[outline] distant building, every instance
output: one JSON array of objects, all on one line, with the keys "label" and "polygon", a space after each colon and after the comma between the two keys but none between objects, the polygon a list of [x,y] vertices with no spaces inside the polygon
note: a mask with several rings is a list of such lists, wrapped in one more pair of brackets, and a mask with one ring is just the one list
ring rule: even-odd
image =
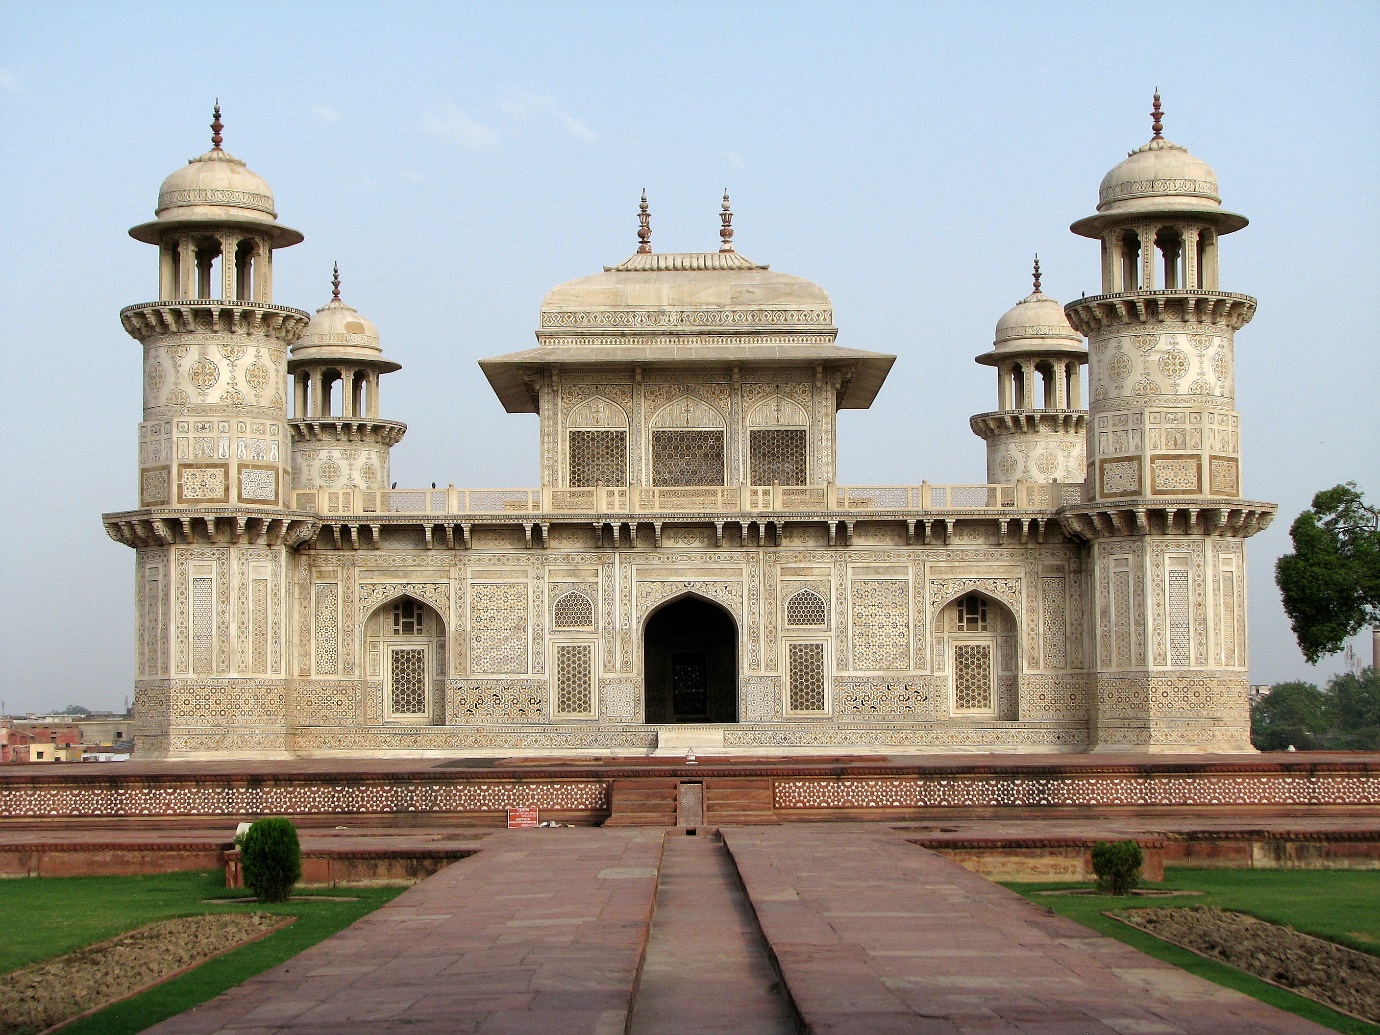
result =
[{"label": "distant building", "polygon": [[1252,684],[1250,687],[1249,699],[1252,706],[1270,694],[1273,688],[1271,684]]}]

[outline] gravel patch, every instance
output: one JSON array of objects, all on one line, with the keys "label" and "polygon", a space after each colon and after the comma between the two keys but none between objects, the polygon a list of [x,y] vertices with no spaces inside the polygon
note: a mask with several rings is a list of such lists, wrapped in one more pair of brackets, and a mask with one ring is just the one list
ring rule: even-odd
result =
[{"label": "gravel patch", "polygon": [[1380,958],[1243,914],[1215,907],[1137,908],[1112,915],[1161,939],[1228,964],[1271,983],[1354,1016],[1380,1023]]},{"label": "gravel patch", "polygon": [[264,934],[289,918],[265,913],[236,913],[185,917],[157,922],[112,939],[0,977],[0,1035],[31,1035],[164,980],[199,963]]}]

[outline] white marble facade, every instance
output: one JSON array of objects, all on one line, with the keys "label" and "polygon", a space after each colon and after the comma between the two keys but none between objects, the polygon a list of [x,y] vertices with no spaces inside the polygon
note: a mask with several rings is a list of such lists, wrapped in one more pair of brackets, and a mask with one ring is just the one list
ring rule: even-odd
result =
[{"label": "white marble facade", "polygon": [[838,486],[836,411],[870,406],[895,357],[838,346],[829,295],[815,283],[774,271],[734,251],[727,197],[718,253],[654,253],[645,206],[638,252],[619,264],[552,289],[540,307],[536,348],[480,362],[508,412],[539,414],[540,484],[529,490],[390,488],[389,451],[407,429],[380,415],[380,378],[400,366],[384,358],[378,329],[334,294],[313,316],[272,302],[272,252],[302,239],[278,221],[269,186],[221,148],[218,114],[213,148],[164,182],[155,219],[130,232],[160,250],[160,300],[126,308],[121,320],[144,349],[144,419],[140,426],[139,509],[104,516],[111,537],[136,549],[138,752],[147,757],[273,757],[347,754],[643,752],[686,745],[751,752],[1249,751],[1244,540],[1271,520],[1274,506],[1242,499],[1240,419],[1233,406],[1233,332],[1251,318],[1254,300],[1217,290],[1217,240],[1246,222],[1221,208],[1211,169],[1159,133],[1104,178],[1097,212],[1072,228],[1102,243],[1103,293],[1060,307],[1036,288],[999,321],[992,350],[978,360],[997,369],[998,408],[971,421],[989,449],[986,480],[971,485]]}]

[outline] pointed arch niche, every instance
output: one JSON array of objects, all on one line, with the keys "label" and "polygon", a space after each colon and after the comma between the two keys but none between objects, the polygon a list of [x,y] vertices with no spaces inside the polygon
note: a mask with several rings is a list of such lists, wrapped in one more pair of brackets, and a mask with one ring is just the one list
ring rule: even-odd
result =
[{"label": "pointed arch niche", "polygon": [[796,486],[809,484],[809,416],[798,403],[778,395],[769,398],[756,405],[749,414],[748,449],[749,484],[756,486],[783,485]]},{"label": "pointed arch niche", "polygon": [[1014,614],[1004,602],[978,590],[969,590],[949,600],[939,608],[934,625],[935,649],[947,678],[948,688],[948,715],[954,719],[993,719],[1012,722],[1018,718],[1018,623]]},{"label": "pointed arch niche", "polygon": [[567,486],[571,487],[628,486],[628,415],[621,406],[602,396],[595,396],[580,403],[572,409],[567,420],[566,445]]},{"label": "pointed arch niche", "polygon": [[382,679],[382,721],[387,724],[433,725],[443,723],[446,631],[444,621],[438,611],[428,603],[410,595],[403,594],[386,601],[373,610],[365,624],[365,645],[369,674]]}]

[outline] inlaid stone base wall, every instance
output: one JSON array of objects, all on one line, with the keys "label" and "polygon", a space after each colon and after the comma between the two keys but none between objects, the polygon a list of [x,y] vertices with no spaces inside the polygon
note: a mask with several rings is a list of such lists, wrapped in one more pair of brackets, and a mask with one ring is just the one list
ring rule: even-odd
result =
[{"label": "inlaid stone base wall", "polygon": [[205,679],[142,680],[135,684],[134,733],[139,759],[188,758],[204,755],[269,758],[285,758],[290,749],[286,701],[289,697],[285,682],[250,679]]},{"label": "inlaid stone base wall", "polygon": [[784,761],[776,763],[625,764],[469,769],[439,767],[389,772],[351,770],[346,763],[323,763],[318,772],[274,773],[261,764],[258,771],[141,772],[115,767],[23,767],[0,772],[0,824],[91,822],[106,830],[125,821],[223,825],[260,815],[286,815],[322,825],[350,818],[376,823],[496,825],[509,807],[534,806],[573,822],[601,823],[614,807],[614,786],[663,786],[673,795],[680,782],[710,783],[720,797],[737,800],[748,789],[781,821],[892,819],[932,812],[1003,809],[1037,813],[1057,809],[1217,810],[1252,809],[1372,809],[1380,804],[1380,763],[1331,761],[1314,756],[1288,762],[1260,760],[1244,762],[1164,760],[1099,764],[1083,756],[1040,761],[933,765]]},{"label": "inlaid stone base wall", "polygon": [[1091,742],[1094,750],[1108,752],[1132,750],[1169,753],[1194,752],[1251,752],[1248,677],[1236,671],[1185,675],[1141,674],[1097,677],[1095,717]]}]

